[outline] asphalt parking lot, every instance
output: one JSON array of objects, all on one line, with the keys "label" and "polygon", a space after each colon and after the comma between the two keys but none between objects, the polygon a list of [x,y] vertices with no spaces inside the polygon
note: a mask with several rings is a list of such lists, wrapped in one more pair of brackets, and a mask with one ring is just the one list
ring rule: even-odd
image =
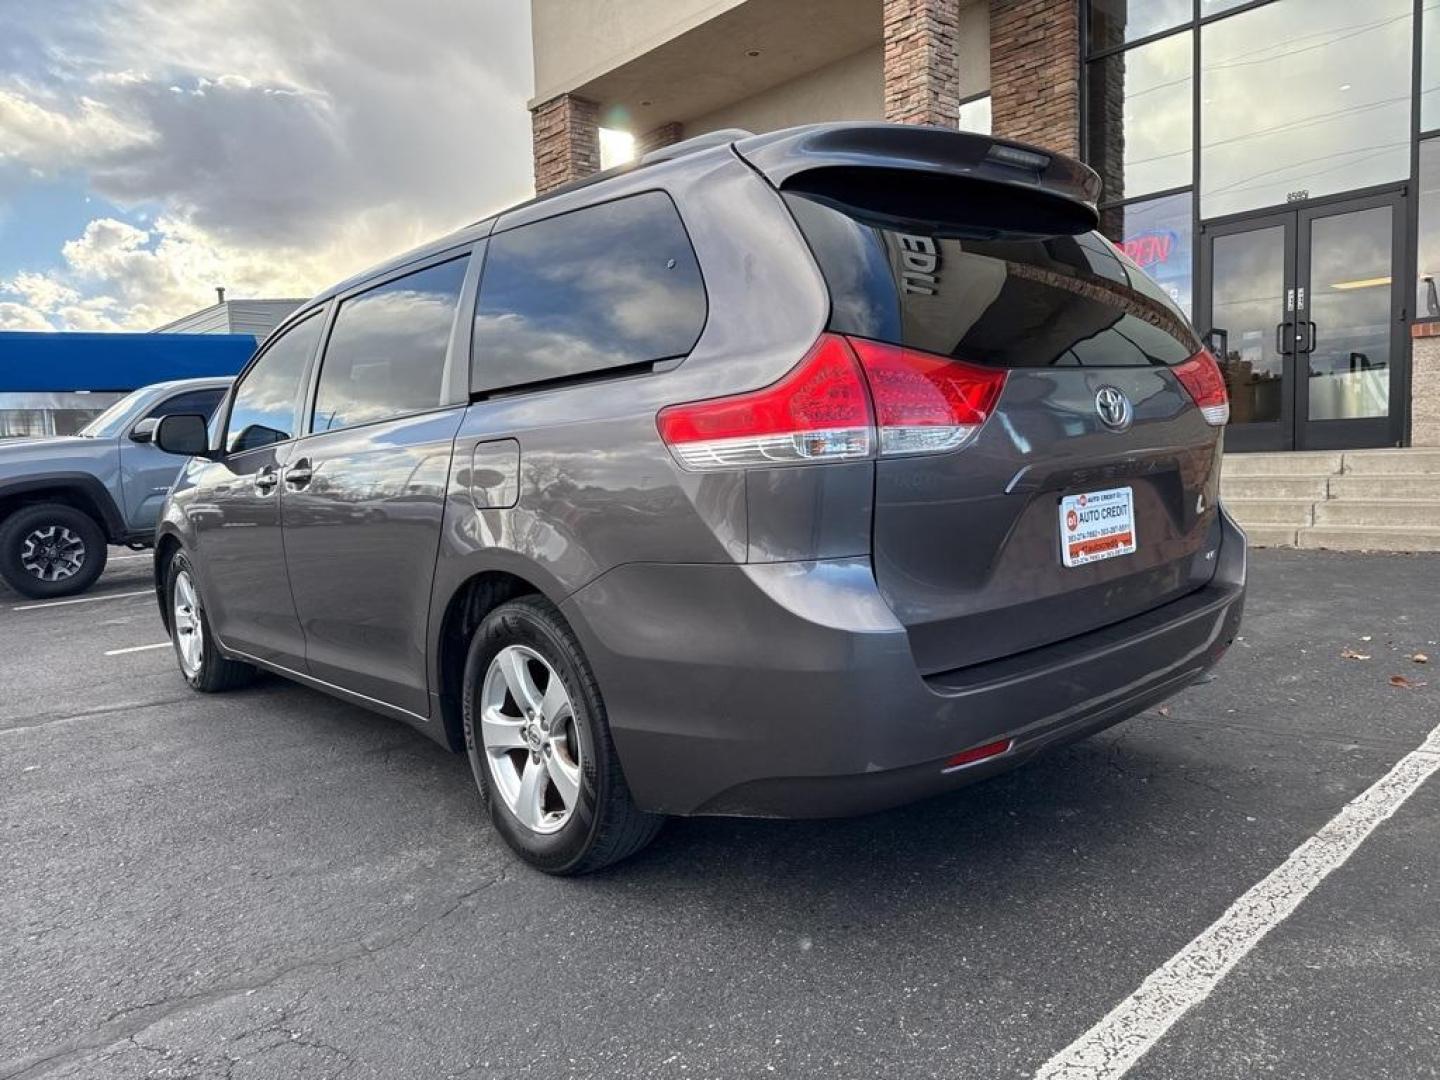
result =
[{"label": "asphalt parking lot", "polygon": [[[1007,776],[930,803],[846,822],[675,821],[641,856],[590,879],[554,881],[515,863],[481,819],[467,764],[404,727],[274,678],[232,695],[201,698],[179,680],[154,607],[147,556],[114,562],[87,602],[43,607],[0,593],[0,752],[4,882],[0,902],[0,1077],[1033,1077],[1431,734],[1440,713],[1440,557],[1255,552],[1244,635],[1216,674],[1169,704]],[[1429,778],[1124,1074],[1136,1078],[1440,1076],[1440,779]]]}]

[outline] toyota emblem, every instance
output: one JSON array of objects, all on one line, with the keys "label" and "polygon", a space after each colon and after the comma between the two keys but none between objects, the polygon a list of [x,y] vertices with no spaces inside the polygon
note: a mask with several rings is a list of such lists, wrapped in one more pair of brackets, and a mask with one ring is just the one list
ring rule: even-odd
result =
[{"label": "toyota emblem", "polygon": [[1133,418],[1133,409],[1129,398],[1119,389],[1109,385],[1100,387],[1096,394],[1095,401],[1097,412],[1102,422],[1109,428],[1116,431],[1122,431],[1129,427]]}]

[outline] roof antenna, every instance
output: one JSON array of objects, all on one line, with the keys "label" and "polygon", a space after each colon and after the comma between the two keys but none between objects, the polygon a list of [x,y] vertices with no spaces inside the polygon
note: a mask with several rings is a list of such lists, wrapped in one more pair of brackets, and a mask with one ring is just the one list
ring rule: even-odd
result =
[{"label": "roof antenna", "polygon": [[225,302],[225,287],[216,287],[215,291],[217,295],[217,303],[222,304]]}]

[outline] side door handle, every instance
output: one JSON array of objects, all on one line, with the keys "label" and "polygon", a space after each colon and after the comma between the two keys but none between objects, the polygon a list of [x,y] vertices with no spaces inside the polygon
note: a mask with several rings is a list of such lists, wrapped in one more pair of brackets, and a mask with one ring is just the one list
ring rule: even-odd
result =
[{"label": "side door handle", "polygon": [[257,492],[264,494],[269,492],[275,488],[278,482],[278,473],[274,466],[267,465],[258,470],[254,476],[253,483]]},{"label": "side door handle", "polygon": [[286,468],[284,473],[286,483],[294,487],[302,487],[310,482],[313,474],[309,460],[302,458]]}]

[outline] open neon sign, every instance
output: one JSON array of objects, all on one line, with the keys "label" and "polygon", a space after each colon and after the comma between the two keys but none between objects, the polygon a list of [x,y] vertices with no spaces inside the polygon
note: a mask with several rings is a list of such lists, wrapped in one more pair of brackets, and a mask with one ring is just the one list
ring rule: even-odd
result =
[{"label": "open neon sign", "polygon": [[1177,234],[1170,230],[1158,230],[1139,234],[1125,239],[1121,245],[1121,249],[1138,267],[1145,268],[1167,261],[1177,241]]}]

